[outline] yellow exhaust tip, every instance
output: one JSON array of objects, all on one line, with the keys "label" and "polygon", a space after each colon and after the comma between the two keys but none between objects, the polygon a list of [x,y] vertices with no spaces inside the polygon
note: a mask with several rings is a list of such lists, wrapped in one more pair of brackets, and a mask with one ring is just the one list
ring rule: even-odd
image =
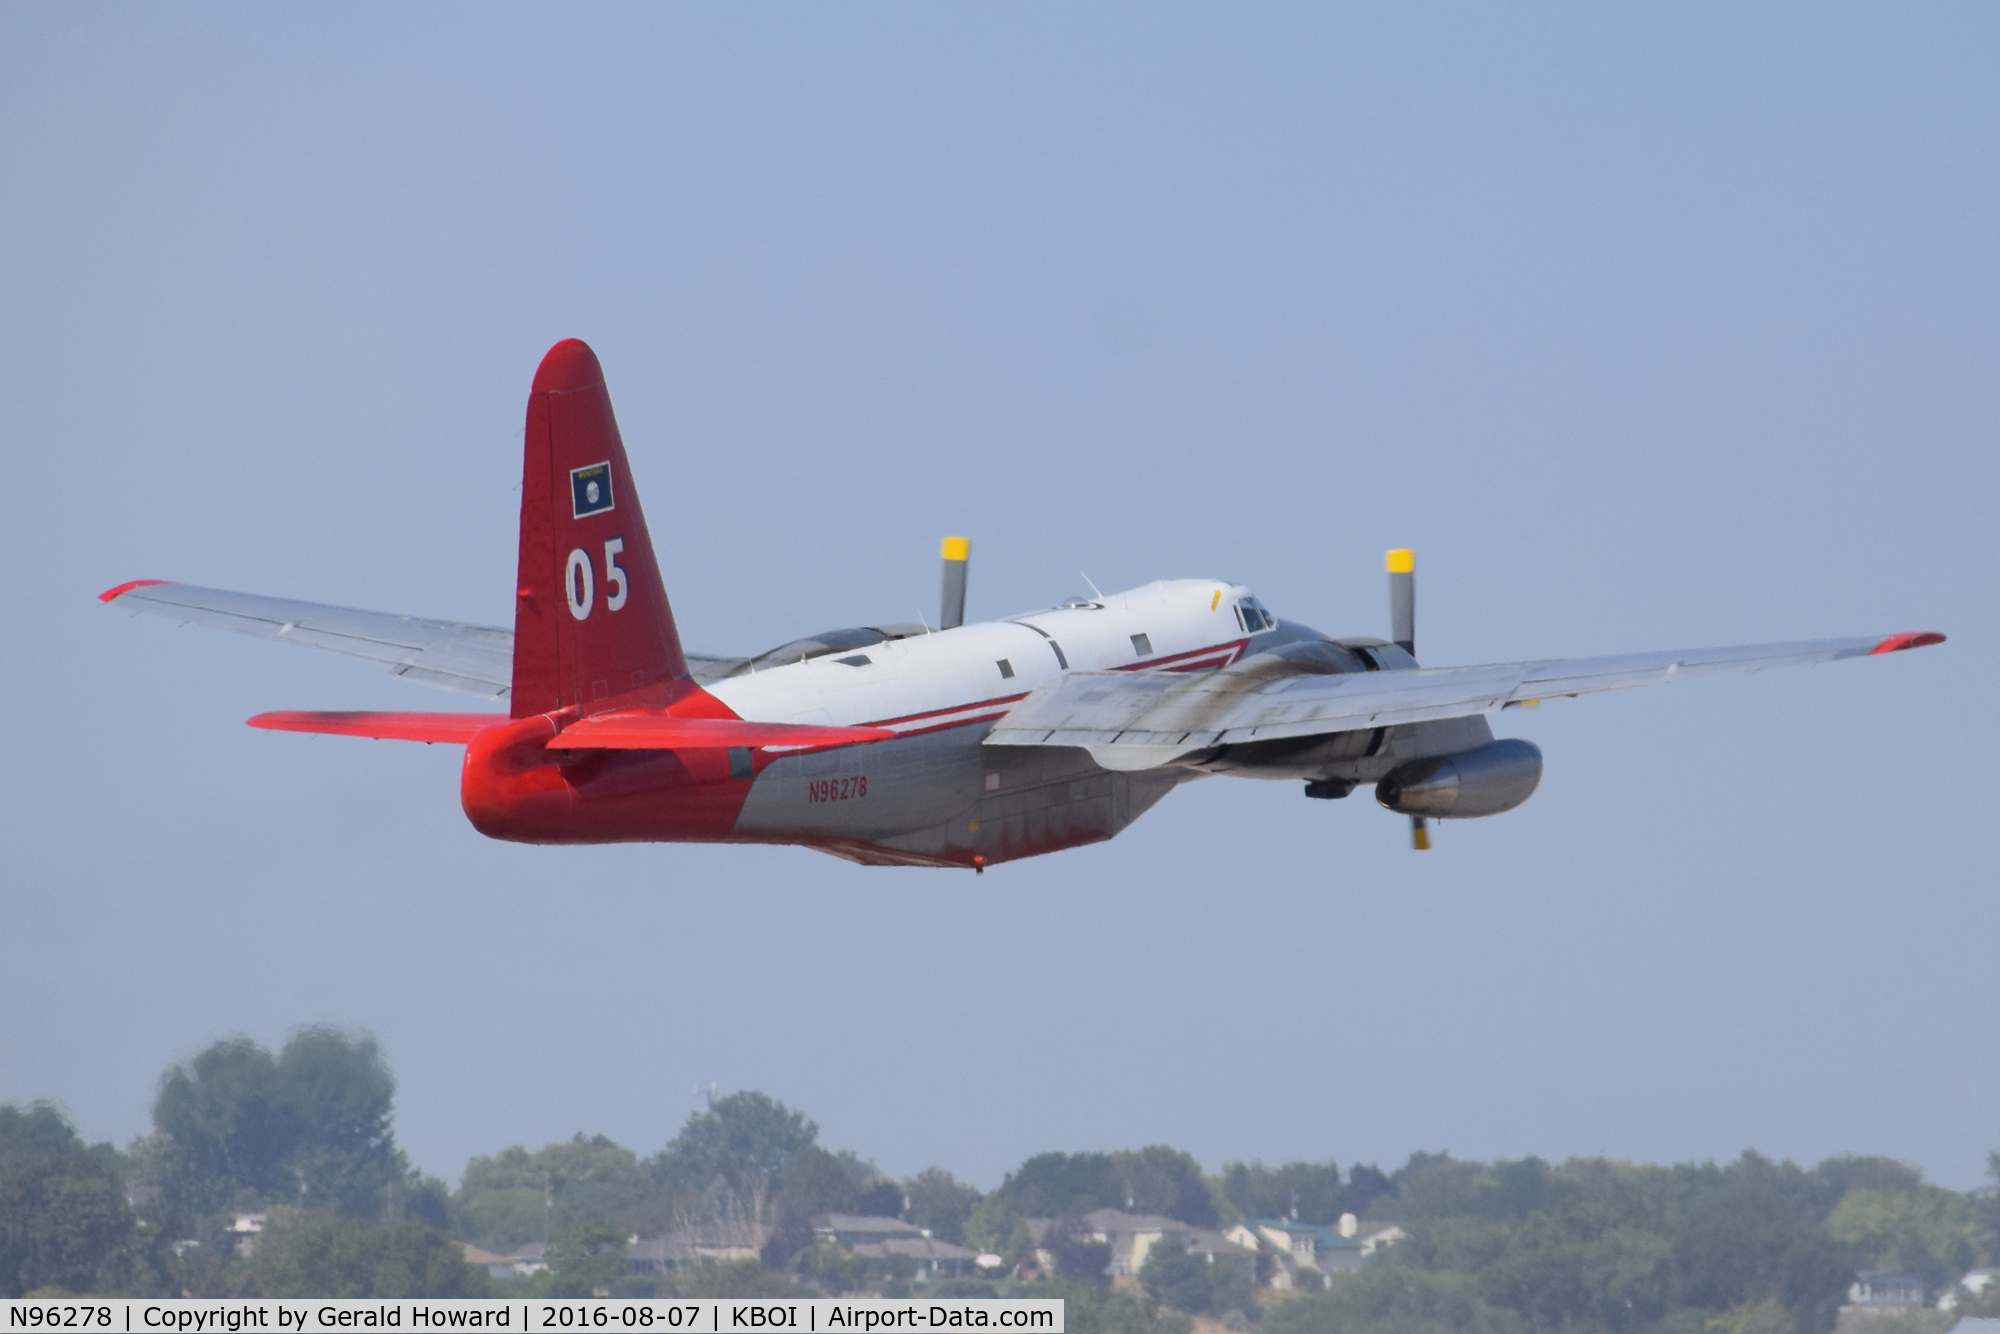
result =
[{"label": "yellow exhaust tip", "polygon": [[1412,849],[1417,850],[1429,850],[1431,846],[1429,833],[1420,817],[1412,823]]},{"label": "yellow exhaust tip", "polygon": [[1413,573],[1415,560],[1414,551],[1410,549],[1392,549],[1385,553],[1386,570],[1390,573]]},{"label": "yellow exhaust tip", "polygon": [[941,557],[946,560],[963,562],[969,560],[970,541],[964,537],[947,536],[941,540]]}]

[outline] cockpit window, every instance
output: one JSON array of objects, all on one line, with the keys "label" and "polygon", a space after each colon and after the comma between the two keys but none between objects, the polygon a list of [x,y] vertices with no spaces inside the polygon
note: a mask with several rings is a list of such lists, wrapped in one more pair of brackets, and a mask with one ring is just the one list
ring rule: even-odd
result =
[{"label": "cockpit window", "polygon": [[1255,597],[1251,596],[1239,600],[1236,606],[1239,623],[1246,633],[1252,634],[1275,628],[1275,620]]}]

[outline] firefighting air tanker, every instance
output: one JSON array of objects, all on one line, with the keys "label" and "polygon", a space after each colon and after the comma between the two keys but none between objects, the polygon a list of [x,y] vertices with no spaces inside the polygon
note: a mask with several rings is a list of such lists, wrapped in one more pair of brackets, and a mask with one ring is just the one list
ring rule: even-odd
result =
[{"label": "firefighting air tanker", "polygon": [[981,624],[962,624],[968,543],[946,538],[941,627],[888,624],[823,632],[745,659],[683,651],[597,356],[581,340],[551,348],[535,374],[527,409],[514,621],[511,631],[140,579],[105,591],[102,602],[381,662],[407,680],[505,701],[507,712],[271,712],[249,719],[255,728],[462,745],[461,801],[471,824],[488,837],[534,843],[689,841],[798,844],[869,865],[984,866],[1110,839],[1180,784],[1212,774],[1298,783],[1310,798],[1337,799],[1368,783],[1381,806],[1410,818],[1415,847],[1429,846],[1425,820],[1483,817],[1516,808],[1537,788],[1543,757],[1529,741],[1493,738],[1487,715],[1544,699],[1895,652],[1944,641],[1933,632],[1462,667],[1420,667],[1414,653],[1414,557],[1388,552],[1392,639],[1334,638],[1270,614],[1247,587],[1222,580],[1174,579]]}]

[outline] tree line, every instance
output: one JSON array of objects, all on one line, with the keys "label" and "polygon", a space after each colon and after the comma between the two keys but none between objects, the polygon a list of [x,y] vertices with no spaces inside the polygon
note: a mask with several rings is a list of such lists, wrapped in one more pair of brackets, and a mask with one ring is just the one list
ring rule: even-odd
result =
[{"label": "tree line", "polygon": [[[945,1240],[1003,1257],[1005,1278],[958,1280],[926,1291],[994,1295],[1023,1289],[1064,1297],[1082,1334],[1185,1334],[1194,1315],[1260,1324],[1270,1334],[1526,1334],[1551,1328],[1608,1334],[1826,1334],[1857,1268],[1909,1272],[1937,1296],[1976,1265],[2000,1263],[2000,1152],[1988,1188],[1960,1194],[1926,1182],[1915,1168],[1880,1157],[1839,1157],[1808,1168],[1747,1153],[1729,1164],[1642,1165],[1595,1159],[1472,1162],[1421,1152],[1391,1172],[1367,1164],[1233,1162],[1210,1174],[1190,1154],[1161,1145],[1121,1151],[1035,1154],[985,1193],[938,1166],[898,1180],[852,1151],[827,1149],[807,1115],[757,1091],[713,1097],[648,1156],[599,1135],[472,1158],[456,1187],[415,1170],[393,1138],[394,1080],[374,1040],[323,1026],[298,1030],[276,1053],[246,1038],[217,1042],[161,1077],[149,1133],[123,1149],[86,1142],[53,1106],[0,1106],[0,1293],[353,1297],[524,1295],[734,1296],[909,1291],[915,1263],[898,1257],[868,1262],[815,1236],[810,1220],[828,1212],[898,1217]],[[1164,1216],[1207,1230],[1259,1218],[1334,1225],[1344,1213],[1398,1224],[1402,1240],[1319,1290],[1276,1294],[1250,1266],[1210,1265],[1170,1238],[1149,1252],[1136,1288],[1108,1286],[1105,1249],[1079,1220],[1103,1207]],[[657,1275],[627,1273],[626,1237],[728,1223],[762,1244],[757,1260]],[[464,1261],[458,1241],[505,1253],[542,1241],[546,1269],[500,1280]],[[2000,1312],[2000,1283],[1980,1297],[1961,1292],[1961,1313]],[[236,1231],[238,1214],[263,1214],[262,1232]]]}]

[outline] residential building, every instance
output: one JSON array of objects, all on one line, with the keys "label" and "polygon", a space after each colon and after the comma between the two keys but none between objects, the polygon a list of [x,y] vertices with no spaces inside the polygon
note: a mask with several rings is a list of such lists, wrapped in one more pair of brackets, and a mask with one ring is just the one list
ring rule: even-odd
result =
[{"label": "residential building", "polygon": [[489,1251],[470,1243],[455,1242],[460,1248],[467,1264],[484,1268],[492,1277],[508,1277],[516,1274],[513,1258]]},{"label": "residential building", "polygon": [[1911,1275],[1887,1271],[1864,1270],[1859,1272],[1849,1289],[1849,1305],[1872,1309],[1902,1309],[1924,1305],[1924,1287],[1921,1279]]},{"label": "residential building", "polygon": [[811,1225],[816,1239],[845,1247],[882,1242],[887,1239],[923,1237],[924,1233],[919,1227],[897,1218],[829,1213],[813,1219]]},{"label": "residential building", "polygon": [[1255,1248],[1265,1259],[1263,1278],[1276,1290],[1287,1291],[1300,1287],[1299,1275],[1304,1270],[1325,1278],[1360,1267],[1365,1255],[1362,1242],[1352,1235],[1343,1235],[1339,1227],[1303,1223],[1288,1219],[1252,1219],[1236,1225],[1223,1235],[1240,1247]]},{"label": "residential building", "polygon": [[856,1257],[881,1260],[897,1255],[908,1256],[917,1262],[916,1280],[920,1282],[962,1277],[978,1258],[976,1251],[920,1234],[912,1236],[907,1235],[889,1236],[877,1241],[856,1243],[848,1247]]},{"label": "residential building", "polygon": [[629,1273],[640,1274],[667,1272],[703,1263],[727,1263],[760,1258],[765,1239],[764,1230],[755,1223],[741,1220],[720,1220],[678,1229],[652,1237],[632,1237],[626,1246],[626,1268]]},{"label": "residential building", "polygon": [[1396,1223],[1374,1220],[1360,1220],[1354,1213],[1343,1213],[1335,1227],[1341,1236],[1360,1242],[1363,1258],[1403,1238],[1407,1234]]},{"label": "residential building", "polygon": [[503,1257],[510,1264],[512,1273],[519,1276],[526,1276],[546,1270],[548,1266],[546,1260],[547,1242],[535,1241],[524,1244]]},{"label": "residential building", "polygon": [[1107,1272],[1113,1277],[1136,1277],[1152,1245],[1168,1234],[1184,1238],[1196,1230],[1190,1225],[1164,1216],[1133,1214],[1114,1209],[1100,1209],[1082,1216],[1082,1221],[1094,1240],[1109,1246],[1111,1254]]}]

